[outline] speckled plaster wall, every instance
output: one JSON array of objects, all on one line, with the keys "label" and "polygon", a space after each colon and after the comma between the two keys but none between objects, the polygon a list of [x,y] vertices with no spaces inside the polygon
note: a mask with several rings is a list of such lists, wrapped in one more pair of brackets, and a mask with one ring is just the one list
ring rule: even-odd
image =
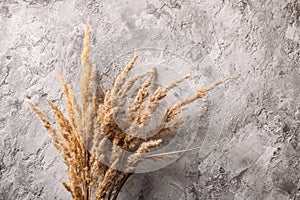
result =
[{"label": "speckled plaster wall", "polygon": [[[75,86],[80,68],[80,55],[85,24],[89,16],[92,28],[92,48],[108,52],[113,49],[104,45],[114,35],[121,37],[124,33],[147,28],[154,28],[179,34],[198,45],[211,60],[220,77],[239,75],[239,77],[225,85],[222,89],[224,95],[222,113],[223,125],[217,126],[220,136],[208,153],[194,151],[183,155],[180,160],[163,169],[145,174],[135,174],[124,187],[119,199],[165,199],[181,199],[194,200],[198,199],[251,200],[277,200],[300,199],[300,143],[300,95],[300,0],[242,0],[137,0],[133,1],[79,0],[0,0],[0,196],[0,200],[59,199],[71,199],[70,195],[61,187],[60,181],[66,177],[65,168],[40,122],[28,106],[27,102],[32,101],[38,105],[51,117],[44,100],[50,99],[63,108],[62,93],[57,76],[56,67],[61,67],[67,80]],[[107,89],[121,68],[114,65],[109,66],[109,61],[99,70],[104,74],[102,78],[103,87]],[[201,85],[197,76],[198,70],[193,68],[194,72],[192,81]],[[115,58],[127,52],[114,52],[109,58]],[[200,120],[198,127],[206,129],[206,124]],[[192,46],[186,45],[185,52],[192,52]],[[139,48],[139,43],[134,43],[135,47]]]}]

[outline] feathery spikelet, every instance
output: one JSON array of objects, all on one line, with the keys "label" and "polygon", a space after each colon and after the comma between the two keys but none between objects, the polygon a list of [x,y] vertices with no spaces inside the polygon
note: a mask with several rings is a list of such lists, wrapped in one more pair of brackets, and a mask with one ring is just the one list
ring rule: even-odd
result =
[{"label": "feathery spikelet", "polygon": [[120,88],[124,83],[130,71],[133,67],[133,66],[136,61],[138,57],[138,55],[135,55],[133,59],[131,61],[125,68],[117,78],[115,81],[115,83],[111,91],[112,91],[112,95],[114,96],[118,95],[117,94],[120,90]]},{"label": "feathery spikelet", "polygon": [[139,160],[143,153],[146,153],[150,151],[151,149],[152,148],[157,147],[162,144],[162,139],[158,139],[156,140],[152,140],[142,143],[141,145],[136,152],[137,153],[132,154],[128,159],[128,163],[133,164],[131,163],[135,163],[138,159]]},{"label": "feathery spikelet", "polygon": [[53,141],[52,142],[56,149],[61,153],[62,153],[64,145],[61,141],[61,139],[58,134],[56,130],[53,127],[45,115],[37,106],[30,102],[29,103],[29,104],[31,107],[36,113],[43,123],[43,124],[46,129],[50,134],[52,138]]}]

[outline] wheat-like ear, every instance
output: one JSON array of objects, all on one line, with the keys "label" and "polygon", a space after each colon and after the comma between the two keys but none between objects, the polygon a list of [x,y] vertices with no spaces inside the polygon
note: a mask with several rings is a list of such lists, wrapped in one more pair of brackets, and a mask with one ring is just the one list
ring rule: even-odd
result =
[{"label": "wheat-like ear", "polygon": [[188,98],[180,102],[178,105],[181,107],[185,105],[189,104],[197,99],[203,98],[203,97],[207,95],[208,92],[214,89],[221,84],[222,84],[236,77],[233,76],[232,77],[228,77],[222,80],[218,81],[207,87],[202,88],[196,92],[197,93]]},{"label": "wheat-like ear", "polygon": [[190,77],[190,74],[189,74],[185,76],[184,77],[177,80],[171,83],[166,87],[162,89],[159,86],[152,95],[148,104],[146,108],[146,112],[144,113],[142,117],[143,121],[146,121],[151,116],[153,112],[155,112],[159,104],[159,101],[164,98],[171,89],[177,86],[177,85]]},{"label": "wheat-like ear", "polygon": [[144,78],[144,77],[149,75],[151,73],[147,72],[145,73],[136,75],[128,80],[125,84],[125,86],[121,88],[118,96],[117,96],[119,100],[124,98],[127,94],[127,93],[132,87],[137,80]]},{"label": "wheat-like ear", "polygon": [[92,78],[92,65],[89,55],[90,57],[90,47],[89,43],[90,39],[90,27],[89,22],[87,22],[86,27],[85,34],[83,42],[83,50],[81,56],[82,71],[80,79],[80,85],[81,103],[84,111],[86,108],[91,101],[92,96],[92,92],[91,83],[93,81]]},{"label": "wheat-like ear", "polygon": [[144,153],[149,153],[152,148],[160,146],[162,143],[163,142],[162,139],[159,139],[155,140],[151,140],[147,142],[142,143],[141,145],[135,153],[130,156],[129,155],[127,166],[128,164],[129,169],[133,170],[134,169],[134,165],[142,158]]},{"label": "wheat-like ear", "polygon": [[52,142],[56,149],[61,153],[63,152],[64,145],[65,144],[61,142],[61,139],[58,134],[54,127],[51,124],[43,112],[34,104],[30,102],[28,103],[35,112],[41,120],[42,121],[45,128],[50,134],[52,138]]},{"label": "wheat-like ear", "polygon": [[137,55],[135,55],[133,59],[131,61],[125,68],[117,78],[115,81],[115,83],[111,91],[112,96],[117,96],[117,92],[118,94],[120,90],[122,85],[125,83],[126,79],[127,78],[129,73],[133,67],[138,57],[138,53]]},{"label": "wheat-like ear", "polygon": [[149,94],[148,90],[152,83],[156,75],[156,69],[154,68],[152,68],[152,70],[150,74],[150,77],[143,83],[138,91],[136,96],[133,102],[133,105],[127,109],[127,115],[128,115],[133,119],[133,123],[136,124],[140,124],[143,126],[146,120],[145,121],[142,114],[145,107],[145,104]]}]

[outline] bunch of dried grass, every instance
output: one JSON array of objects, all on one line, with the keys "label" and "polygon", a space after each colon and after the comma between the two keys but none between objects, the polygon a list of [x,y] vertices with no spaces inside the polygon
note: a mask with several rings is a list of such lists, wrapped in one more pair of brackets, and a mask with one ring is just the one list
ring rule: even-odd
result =
[{"label": "bunch of dried grass", "polygon": [[[80,80],[80,97],[81,103],[79,103],[75,97],[71,87],[64,79],[60,72],[59,73],[67,108],[67,118],[60,109],[50,101],[47,101],[56,118],[57,129],[53,127],[43,112],[35,105],[31,103],[29,104],[42,121],[45,127],[52,137],[52,142],[56,149],[60,152],[67,167],[69,183],[62,181],[62,185],[70,192],[74,200],[86,200],[93,199],[97,200],[108,199],[116,199],[122,187],[130,175],[134,174],[134,170],[140,160],[144,159],[143,154],[149,152],[154,148],[160,146],[168,132],[172,132],[180,127],[175,124],[179,118],[182,107],[192,102],[197,99],[202,98],[211,90],[220,84],[228,80],[228,78],[218,82],[209,87],[201,89],[194,95],[186,99],[167,109],[162,119],[153,130],[159,130],[156,134],[147,138],[135,137],[135,132],[146,125],[158,106],[160,102],[167,94],[170,90],[189,77],[188,75],[172,83],[165,88],[157,88],[153,94],[149,94],[148,90],[153,81],[156,74],[155,67],[149,72],[129,78],[129,73],[138,57],[134,57],[117,78],[112,89],[103,93],[97,82],[97,74],[96,69],[92,67],[92,63],[89,57],[90,53],[89,43],[90,37],[90,27],[87,22],[85,35],[83,43],[83,49],[81,61],[83,68]],[[140,87],[131,105],[126,111],[126,115],[129,120],[124,120],[124,124],[128,127],[126,132],[119,127],[115,120],[115,115],[118,111],[126,94],[136,81],[142,77],[148,77]],[[134,152],[131,154],[125,154],[124,151],[129,152]],[[123,170],[119,170],[121,165]]]}]

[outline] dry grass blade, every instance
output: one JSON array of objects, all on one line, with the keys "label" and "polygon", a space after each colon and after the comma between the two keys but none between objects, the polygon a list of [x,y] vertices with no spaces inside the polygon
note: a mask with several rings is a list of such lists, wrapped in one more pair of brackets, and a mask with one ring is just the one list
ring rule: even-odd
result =
[{"label": "dry grass blade", "polygon": [[200,147],[196,147],[194,148],[193,148],[182,150],[175,151],[162,153],[157,154],[153,154],[145,156],[144,158],[146,159],[147,158],[153,158],[158,157],[163,158],[170,155],[182,153],[191,151],[196,150],[198,150],[202,148]]}]

